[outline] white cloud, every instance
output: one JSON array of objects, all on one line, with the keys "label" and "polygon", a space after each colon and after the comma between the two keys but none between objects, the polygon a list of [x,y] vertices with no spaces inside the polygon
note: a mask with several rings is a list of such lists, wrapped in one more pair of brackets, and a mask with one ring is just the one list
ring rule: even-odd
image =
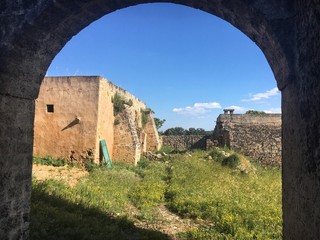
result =
[{"label": "white cloud", "polygon": [[265,113],[281,113],[281,108],[270,108],[272,109],[264,110]]},{"label": "white cloud", "polygon": [[192,106],[188,106],[183,108],[174,108],[173,111],[179,114],[193,116],[202,115],[212,111],[211,110],[211,109],[220,108],[222,108],[221,107],[220,103],[214,102],[211,102],[207,103],[196,103]]},{"label": "white cloud", "polygon": [[199,108],[206,108],[208,109],[221,108],[221,105],[219,103],[215,102],[211,102],[209,103],[196,103],[195,102],[194,107]]},{"label": "white cloud", "polygon": [[235,111],[235,113],[243,113],[247,111],[249,109],[244,107],[238,106],[233,105],[225,108],[228,109],[234,109]]},{"label": "white cloud", "polygon": [[280,92],[276,86],[275,88],[274,88],[270,90],[268,90],[262,93],[259,93],[253,94],[251,98],[247,99],[246,99],[240,100],[244,102],[258,101],[263,99],[267,99],[273,96],[275,96],[279,94],[280,94]]}]

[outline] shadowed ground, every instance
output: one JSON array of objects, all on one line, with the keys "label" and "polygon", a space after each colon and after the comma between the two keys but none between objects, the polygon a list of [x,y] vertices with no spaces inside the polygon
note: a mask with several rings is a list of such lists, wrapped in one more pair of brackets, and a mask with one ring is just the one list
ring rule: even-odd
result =
[{"label": "shadowed ground", "polygon": [[89,208],[69,202],[61,198],[55,196],[51,196],[47,193],[44,192],[45,184],[40,183],[32,191],[31,221],[30,230],[30,239],[35,240],[52,240],[56,239],[63,240],[79,240],[84,239],[88,240],[92,239],[97,240],[115,239],[119,240],[136,239],[171,239],[166,235],[156,231],[148,230],[135,227],[133,223],[129,221],[126,217],[116,217],[108,215],[95,208]]}]

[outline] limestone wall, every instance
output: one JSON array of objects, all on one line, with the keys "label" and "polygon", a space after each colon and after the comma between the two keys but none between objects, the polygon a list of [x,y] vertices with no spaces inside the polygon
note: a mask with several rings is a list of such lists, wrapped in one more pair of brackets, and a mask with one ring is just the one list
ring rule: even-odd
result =
[{"label": "limestone wall", "polygon": [[206,142],[209,137],[210,136],[202,135],[190,135],[176,136],[170,135],[172,136],[162,136],[162,144],[163,146],[167,146],[174,149],[184,150],[191,149],[206,149]]},{"label": "limestone wall", "polygon": [[[34,149],[33,154],[37,156],[45,156],[49,155],[57,158],[60,157],[67,158],[73,161],[78,161],[82,158],[90,157],[97,159],[99,155],[96,144],[98,114],[99,92],[99,79],[96,77],[81,77],[81,81],[75,77],[46,77],[41,86],[39,96],[36,101],[34,135]],[[51,106],[54,109],[47,109]]]},{"label": "limestone wall", "polygon": [[98,117],[96,143],[96,149],[100,149],[100,142],[103,138],[106,142],[109,154],[111,158],[113,157],[114,133],[114,124],[113,107],[113,103],[111,102],[111,98],[113,94],[110,89],[110,87],[108,83],[104,78],[100,77],[99,80],[99,96],[98,113]]},{"label": "limestone wall", "polygon": [[123,97],[127,102],[130,100],[132,101],[132,106],[128,109],[127,109],[130,113],[136,124],[138,128],[142,128],[141,119],[141,110],[147,109],[147,107],[145,103],[127,91],[115,85],[111,82],[105,79],[106,83],[108,84],[108,88],[110,92],[111,96],[114,96],[116,93]]},{"label": "limestone wall", "polygon": [[214,138],[218,140],[220,146],[227,146],[248,156],[257,161],[263,165],[274,166],[281,166],[281,114],[267,114],[263,115],[241,114],[223,114],[218,117],[214,134]]},{"label": "limestone wall", "polygon": [[[102,139],[106,140],[109,154],[112,160],[120,161],[135,164],[140,160],[141,150],[141,144],[149,146],[148,150],[157,150],[160,146],[159,137],[152,117],[150,114],[145,128],[142,127],[142,111],[146,110],[147,106],[140,100],[128,92],[115,85],[109,81],[99,76],[83,77],[75,76],[77,77],[46,77],[41,86],[39,96],[36,102],[34,137],[34,156],[51,156],[57,158],[65,158],[71,161],[77,161],[82,162],[86,159],[90,159],[97,163],[103,158],[100,155],[100,142]],[[127,102],[131,100],[132,106],[125,105],[126,109],[118,116],[114,116],[112,99],[116,93],[122,96]],[[120,120],[115,125],[115,119]]]},{"label": "limestone wall", "polygon": [[156,126],[154,120],[153,116],[151,112],[147,112],[149,113],[146,113],[147,117],[147,122],[144,127],[143,129],[145,140],[144,138],[145,147],[145,151],[156,151],[160,149],[161,145],[161,143]]},{"label": "limestone wall", "polygon": [[160,149],[161,145],[158,133],[154,122],[152,113],[151,112],[147,114],[147,123],[142,127],[142,112],[144,112],[148,109],[145,103],[130,93],[108,81],[106,81],[112,96],[117,94],[124,98],[126,102],[132,101],[132,106],[126,105],[126,110],[116,116],[115,115],[114,138],[113,157],[114,161],[118,161],[135,164],[140,160],[141,154],[146,151],[154,151]]},{"label": "limestone wall", "polygon": [[135,165],[140,159],[141,153],[141,146],[137,130],[134,119],[129,108],[131,107],[126,106],[126,109],[122,112],[119,113],[117,117],[121,121],[114,126],[114,152],[113,159],[114,161],[123,162]]}]

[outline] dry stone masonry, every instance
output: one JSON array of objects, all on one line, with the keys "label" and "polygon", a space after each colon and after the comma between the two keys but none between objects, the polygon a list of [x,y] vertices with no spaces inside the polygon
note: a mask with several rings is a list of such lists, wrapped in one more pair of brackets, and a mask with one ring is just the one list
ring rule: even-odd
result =
[{"label": "dry stone masonry", "polygon": [[228,113],[226,114],[221,114],[217,119],[213,138],[217,141],[219,146],[225,146],[234,150],[239,151],[257,161],[262,165],[269,166],[281,166],[281,124],[281,114],[237,114]]},{"label": "dry stone masonry", "polygon": [[262,115],[246,114],[233,114],[233,109],[225,109],[224,114],[219,115],[216,122],[215,130],[211,136],[202,135],[162,136],[162,142],[163,146],[167,146],[173,149],[185,150],[194,149],[210,149],[217,146],[223,147],[227,147],[236,151],[240,152],[258,162],[264,166],[272,166],[281,167],[281,150],[282,146],[281,141],[281,114],[266,114]]},{"label": "dry stone masonry", "polygon": [[198,149],[206,149],[207,139],[211,138],[209,137],[211,136],[201,135],[186,135],[178,136],[171,135],[167,136],[162,136],[162,144],[163,146],[167,146],[173,149],[183,150]]}]

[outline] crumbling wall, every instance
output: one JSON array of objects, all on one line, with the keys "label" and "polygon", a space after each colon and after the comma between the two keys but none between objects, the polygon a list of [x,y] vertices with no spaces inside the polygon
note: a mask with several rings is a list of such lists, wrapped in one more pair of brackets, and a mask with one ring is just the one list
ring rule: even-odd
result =
[{"label": "crumbling wall", "polygon": [[155,151],[159,150],[161,146],[161,142],[159,137],[157,128],[156,127],[152,113],[149,111],[146,112],[147,121],[144,127],[143,128],[143,137],[145,137],[144,141],[145,143],[145,151]]},{"label": "crumbling wall", "polygon": [[[142,153],[148,151],[153,151],[158,150],[161,146],[161,144],[156,126],[154,122],[152,112],[147,108],[146,104],[132,94],[108,81],[107,80],[112,97],[116,94],[120,95],[125,101],[127,103],[131,102],[131,105],[125,104],[125,111],[115,116],[114,127],[114,136],[113,157],[114,161],[118,161],[135,164],[139,161]],[[142,115],[146,113],[147,119],[146,123],[143,127],[142,120]]]},{"label": "crumbling wall", "polygon": [[226,146],[232,149],[243,153],[263,165],[272,166],[281,166],[281,114],[264,114],[260,115],[248,114],[223,114],[218,117],[214,133],[214,138],[218,140],[220,146]]},{"label": "crumbling wall", "polygon": [[141,152],[141,146],[137,130],[134,119],[129,109],[131,107],[126,106],[125,110],[119,113],[117,117],[120,122],[114,126],[114,141],[113,160],[116,161],[123,162],[135,165],[140,160]]},{"label": "crumbling wall", "polygon": [[[65,158],[71,161],[83,162],[88,160],[97,163],[101,160],[100,147],[100,142],[102,139],[106,140],[109,154],[112,159],[133,164],[140,160],[141,148],[142,142],[148,149],[142,150],[157,150],[160,146],[159,136],[151,113],[149,114],[146,126],[142,126],[142,114],[147,108],[146,104],[128,92],[115,85],[106,79],[98,76],[86,77],[75,76],[77,77],[46,77],[41,86],[39,96],[36,102],[34,149],[34,155],[41,156],[45,156],[49,155],[56,158]],[[125,103],[126,109],[122,113],[115,117],[114,114],[114,106],[112,100],[115,94],[120,95],[127,103],[131,102],[130,106]],[[49,104],[52,109],[48,109]]]}]

